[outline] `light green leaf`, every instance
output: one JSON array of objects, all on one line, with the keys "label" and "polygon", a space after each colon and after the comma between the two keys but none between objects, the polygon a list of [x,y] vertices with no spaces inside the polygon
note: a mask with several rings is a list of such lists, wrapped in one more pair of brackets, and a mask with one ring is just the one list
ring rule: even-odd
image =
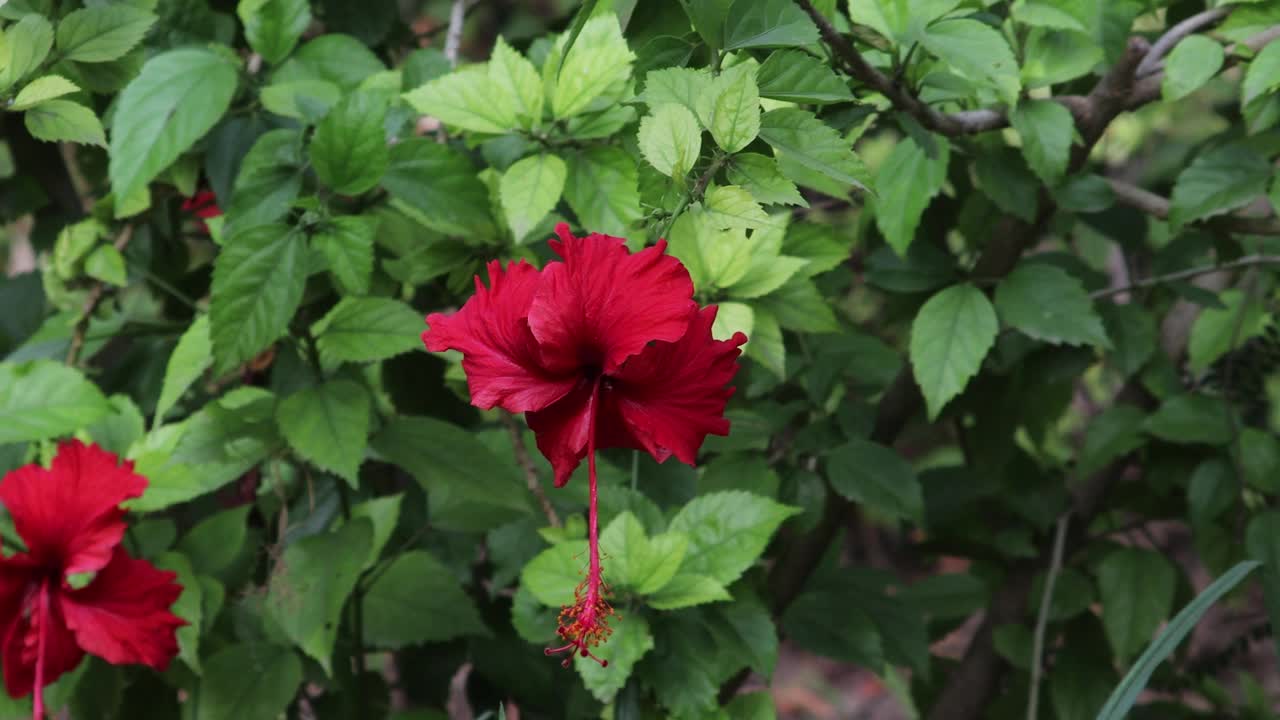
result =
[{"label": "light green leaf", "polygon": [[1060,268],[1042,263],[1023,263],[1003,279],[997,287],[995,295],[995,305],[1003,321],[1033,338],[1055,344],[1065,343],[1075,345],[1092,344],[1105,349],[1112,347],[1101,320],[1094,309],[1092,301],[1079,281]]},{"label": "light green leaf", "polygon": [[1021,102],[1011,116],[1011,121],[1022,141],[1023,153],[1033,171],[1050,187],[1059,183],[1066,171],[1075,130],[1074,118],[1065,106],[1051,100],[1029,100]]},{"label": "light green leaf", "polygon": [[65,100],[47,100],[26,111],[24,119],[27,128],[31,135],[39,139],[51,142],[64,141],[95,145],[106,147],[106,140],[102,124],[92,110],[80,104]]},{"label": "light green leaf", "polygon": [[145,435],[145,423],[140,410],[131,398],[122,394],[116,394],[107,398],[112,408],[110,413],[89,427],[86,431],[92,440],[110,452],[123,456],[134,443]]},{"label": "light green leaf", "polygon": [[592,659],[579,656],[574,658],[574,665],[588,691],[600,702],[609,703],[626,684],[636,663],[654,647],[654,640],[644,616],[637,612],[609,619],[614,631],[607,642],[595,649],[595,653],[608,662],[608,667],[603,667]]},{"label": "light green leaf", "polygon": [[1162,88],[1163,99],[1167,101],[1178,100],[1196,91],[1216,75],[1224,63],[1225,55],[1222,44],[1204,35],[1193,34],[1180,41],[1169,53],[1165,60]]},{"label": "light green leaf", "polygon": [[309,147],[309,155],[317,175],[326,186],[343,195],[358,195],[375,187],[388,167],[390,156],[384,128],[386,105],[383,96],[371,91],[358,91],[349,95],[332,108],[317,127]]},{"label": "light green leaf", "polygon": [[617,515],[602,532],[600,537],[601,551],[610,560],[605,568],[610,586],[632,589],[644,596],[658,591],[674,577],[687,551],[688,538],[681,533],[671,532],[648,538],[642,525],[630,511]]},{"label": "light green leaf", "polygon": [[369,427],[370,400],[368,392],[357,383],[345,380],[333,380],[318,386],[301,390],[282,400],[277,408],[276,416],[282,432],[292,448],[302,457],[318,467],[338,474],[354,488],[358,487],[358,470],[363,460]]},{"label": "light green leaf", "polygon": [[117,248],[109,244],[102,244],[90,253],[85,260],[85,271],[87,275],[103,282],[120,287],[127,285],[127,272],[123,256]]},{"label": "light green leaf", "polygon": [[880,444],[860,439],[853,439],[832,451],[828,460],[828,477],[833,489],[845,498],[867,506],[877,513],[896,519],[923,523],[924,507],[922,489],[911,466],[896,452]]},{"label": "light green leaf", "polygon": [[508,224],[517,243],[521,242],[528,234],[557,204],[564,189],[568,168],[558,156],[547,154],[540,154],[525,158],[511,165],[502,176],[499,187],[500,201]]},{"label": "light green leaf", "polygon": [[806,46],[819,42],[818,30],[809,17],[792,0],[736,0],[725,18],[725,40],[724,49],[729,50],[756,47]]},{"label": "light green leaf", "polygon": [[302,297],[307,276],[305,240],[300,233],[285,225],[262,225],[230,235],[215,261],[210,304],[211,337],[214,351],[216,373],[223,373],[250,359],[284,334]]},{"label": "light green leaf", "polygon": [[149,59],[140,72],[120,94],[112,128],[109,171],[112,187],[117,196],[126,197],[151,181],[207,132],[227,110],[237,85],[237,69],[223,54],[199,48],[183,48],[164,52]]},{"label": "light green leaf", "polygon": [[310,3],[306,0],[240,0],[237,7],[237,14],[244,26],[245,36],[252,48],[268,63],[279,64],[292,52],[302,34],[311,22]]},{"label": "light green leaf", "polygon": [[156,20],[156,16],[143,10],[124,4],[95,5],[76,10],[66,15],[57,26],[56,44],[62,59],[85,63],[96,63],[116,60],[138,45]]},{"label": "light green leaf", "polygon": [[641,152],[647,161],[663,174],[676,179],[683,178],[695,164],[701,151],[701,129],[694,114],[681,105],[665,104],[654,109],[653,113],[642,120],[639,129],[639,144]]},{"label": "light green leaf", "polygon": [[1248,105],[1261,96],[1280,88],[1280,44],[1272,42],[1267,44],[1248,65],[1241,88],[1241,107]]},{"label": "light green leaf", "polygon": [[703,98],[713,94],[714,78],[706,68],[676,68],[672,67],[651,71],[646,75],[643,99],[652,110],[669,103],[679,104],[695,114]]},{"label": "light green leaf", "polygon": [[800,512],[799,508],[783,505],[766,498],[739,491],[727,491],[707,494],[690,501],[672,518],[669,531],[685,533],[689,539],[689,550],[680,573],[706,575],[723,585],[731,584],[759,558],[773,533],[784,520]]},{"label": "light green leaf", "polygon": [[22,80],[25,76],[39,67],[48,55],[53,43],[53,29],[48,20],[39,14],[27,14],[16,23],[6,28],[4,34],[0,38],[0,90],[4,90]]},{"label": "light green leaf", "polygon": [[79,91],[78,87],[71,81],[58,75],[46,75],[30,82],[16,95],[8,109],[14,111],[25,110],[61,96]]},{"label": "light green leaf", "polygon": [[555,118],[567,118],[581,113],[598,97],[613,85],[629,78],[634,56],[622,35],[617,16],[612,13],[606,13],[587,20],[568,53],[560,62],[553,62],[559,58],[567,38],[563,36],[543,68],[544,77],[548,82],[552,112]]},{"label": "light green leaf", "polygon": [[493,232],[493,221],[490,215],[488,190],[477,177],[476,170],[469,159],[454,148],[436,142],[430,138],[415,138],[397,143],[391,150],[391,164],[382,180],[383,187],[393,196],[417,212],[423,222],[433,229],[452,235],[487,234]]},{"label": "light green leaf", "polygon": [[487,67],[482,64],[463,68],[433,80],[403,95],[404,100],[420,113],[438,118],[443,123],[460,129],[481,133],[502,134],[519,126],[515,97],[500,93],[499,87],[495,84]]},{"label": "light green leaf", "polygon": [[1027,37],[1023,53],[1024,59],[1020,74],[1023,85],[1028,89],[1048,86],[1066,82],[1086,75],[1104,59],[1104,49],[1088,34],[1081,32],[1043,28],[1033,28]]},{"label": "light green leaf", "polygon": [[753,324],[749,342],[744,348],[744,352],[779,378],[786,379],[786,354],[781,329],[777,320],[772,313],[762,308],[756,308],[753,313]]},{"label": "light green leaf", "polygon": [[645,603],[657,610],[674,610],[703,604],[727,601],[733,599],[723,584],[711,577],[704,575],[681,573],[669,581],[662,589],[646,598]]},{"label": "light green leaf", "polygon": [[1262,334],[1269,322],[1265,305],[1256,298],[1247,297],[1241,290],[1233,289],[1222,292],[1219,297],[1225,307],[1205,307],[1193,322],[1188,345],[1189,369],[1198,372],[1206,370],[1215,361],[1233,349],[1232,342],[1238,347],[1250,338]]},{"label": "light green leaf", "polygon": [[780,50],[772,53],[760,67],[756,76],[760,96],[776,100],[807,104],[825,104],[853,101],[853,96],[846,82],[835,73],[828,64],[804,52],[797,50]]},{"label": "light green leaf", "polygon": [[715,99],[711,106],[711,116],[708,128],[718,146],[727,152],[734,153],[744,148],[756,138],[760,127],[760,98],[755,77],[755,65],[751,63],[742,63],[724,71],[715,81],[713,90]]},{"label": "light green leaf", "polygon": [[921,39],[925,49],[946,63],[953,70],[970,80],[995,91],[1002,100],[1011,104],[1015,103],[1021,88],[1018,63],[1004,37],[991,27],[973,19],[948,19],[929,26]]},{"label": "light green leaf", "polygon": [[753,299],[765,296],[783,286],[794,276],[808,265],[809,261],[805,259],[785,256],[764,256],[757,254],[753,256],[751,267],[742,278],[727,289],[729,296],[742,299]]},{"label": "light green leaf", "polygon": [[565,199],[576,215],[581,226],[609,235],[626,237],[633,226],[642,216],[638,186],[638,169],[632,156],[620,148],[607,145],[602,145],[569,154],[564,194]]},{"label": "light green leaf", "polygon": [[1102,621],[1112,648],[1121,664],[1146,644],[1172,610],[1177,578],[1177,572],[1167,559],[1158,553],[1138,548],[1122,548],[1109,553],[1098,567],[1098,578],[1103,604]]},{"label": "light green leaf", "polygon": [[289,81],[281,81],[277,79],[261,89],[260,99],[264,108],[275,114],[303,121],[307,124],[313,124],[322,118],[326,112],[342,98],[342,89],[338,84],[324,80],[312,79]]},{"label": "light green leaf", "polygon": [[773,315],[781,327],[791,330],[816,333],[826,333],[837,332],[841,327],[827,299],[818,290],[811,279],[797,274],[776,290],[756,301],[755,306],[757,310],[764,309]]},{"label": "light green leaf", "polygon": [[431,642],[442,642],[464,636],[486,636],[490,633],[483,623],[471,599],[464,590],[451,570],[427,552],[415,550],[403,554],[391,561],[385,570],[380,570],[376,580],[368,589],[364,601],[366,638],[374,647],[394,649]]},{"label": "light green leaf", "polygon": [[738,186],[731,185],[713,187],[705,194],[704,209],[706,217],[713,227],[720,230],[741,229],[756,229],[768,226],[772,221],[749,192]]},{"label": "light green leaf", "polygon": [[254,642],[225,646],[204,662],[204,672],[195,701],[196,715],[202,720],[242,720],[246,718],[274,718],[283,713],[294,697],[303,678],[302,665],[293,651],[263,642]]},{"label": "light green leaf", "polygon": [[1040,2],[1022,2],[1013,4],[1012,15],[1015,21],[1028,25],[1048,28],[1086,32],[1087,28],[1073,15],[1058,7]]},{"label": "light green leaf", "polygon": [[373,244],[378,221],[377,217],[366,215],[332,217],[311,239],[313,245],[326,259],[330,272],[343,292],[349,295],[360,295],[368,292],[373,266],[374,253]]},{"label": "light green leaf", "polygon": [[996,312],[986,297],[978,288],[966,283],[950,287],[935,294],[921,308],[912,325],[909,353],[916,379],[925,397],[930,421],[935,420],[946,403],[960,393],[980,368],[984,358],[993,345],[998,331]]},{"label": "light green leaf", "polygon": [[735,333],[740,332],[749,337],[753,335],[754,311],[749,305],[737,302],[719,302],[717,306],[717,312],[715,320],[712,326],[712,337],[718,340],[729,340]]},{"label": "light green leaf", "polygon": [[176,573],[175,581],[182,589],[181,593],[170,609],[173,614],[186,621],[187,625],[178,628],[175,633],[179,649],[179,658],[193,671],[199,676],[202,672],[199,650],[202,620],[202,587],[193,570],[191,561],[183,555],[175,552],[167,552],[155,559],[155,567]]},{"label": "light green leaf", "polygon": [[322,358],[327,362],[374,362],[422,348],[420,335],[425,327],[422,316],[404,303],[388,298],[369,297],[365,298],[345,297],[311,328]]},{"label": "light green leaf", "polygon": [[97,421],[111,412],[111,406],[100,390],[76,370],[52,361],[38,360],[18,364],[0,362],[0,444],[19,443],[47,439],[70,434]]},{"label": "light green leaf", "polygon": [[369,519],[359,518],[351,521],[338,530],[311,535],[289,544],[269,580],[266,609],[288,638],[332,676],[331,660],[344,606],[358,580],[372,541],[372,527]]},{"label": "light green leaf", "polygon": [[751,265],[751,255],[742,251],[747,242],[746,234],[742,229],[718,230],[705,212],[695,208],[682,214],[672,226],[669,232],[670,251],[686,265],[696,288],[707,290],[732,286],[744,277]]},{"label": "light green leaf", "polygon": [[774,159],[756,153],[744,153],[733,156],[727,171],[729,181],[746,189],[755,199],[764,204],[788,204],[808,207],[808,204],[798,191],[795,184],[782,173]]},{"label": "light green leaf", "polygon": [[586,575],[588,543],[584,540],[570,540],[562,542],[542,551],[526,564],[521,573],[521,588],[529,591],[541,603],[550,607],[558,607],[572,604],[574,600],[574,590]]},{"label": "light green leaf", "polygon": [[876,223],[887,242],[900,257],[904,257],[913,240],[922,215],[932,199],[941,189],[946,179],[950,147],[946,139],[936,135],[929,135],[931,147],[921,147],[913,137],[900,140],[878,171],[876,179]]},{"label": "light green leaf", "polygon": [[779,166],[783,173],[798,184],[813,188],[836,197],[844,197],[851,187],[869,190],[872,178],[861,160],[837,131],[820,120],[810,112],[794,108],[781,108],[762,115],[759,136],[774,149]]},{"label": "light green leaf", "polygon": [[488,66],[489,77],[500,98],[513,102],[515,115],[522,121],[522,126],[528,129],[538,126],[542,120],[543,97],[543,85],[536,69],[532,63],[510,47],[500,35],[493,49]]},{"label": "light green leaf", "polygon": [[1170,204],[1169,219],[1171,230],[1176,231],[1187,223],[1222,214],[1245,205],[1266,192],[1266,186],[1271,174],[1271,164],[1256,150],[1242,143],[1233,143],[1212,148],[1200,153],[1179,175],[1175,183]]}]

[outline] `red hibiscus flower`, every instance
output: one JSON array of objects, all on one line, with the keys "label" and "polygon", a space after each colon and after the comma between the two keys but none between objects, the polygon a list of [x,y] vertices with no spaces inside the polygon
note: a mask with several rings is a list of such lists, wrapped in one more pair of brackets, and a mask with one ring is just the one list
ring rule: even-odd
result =
[{"label": "red hibiscus flower", "polygon": [[428,315],[424,341],[429,351],[461,350],[473,405],[525,413],[540,450],[552,464],[557,488],[564,485],[585,456],[589,472],[589,570],[572,603],[561,612],[559,633],[568,644],[547,653],[574,652],[606,664],[588,650],[609,637],[608,587],[602,582],[597,537],[595,450],[612,447],[645,450],[660,462],[672,456],[692,466],[706,434],[727,435],[730,424],[723,416],[744,335],[738,332],[728,341],[715,340],[710,333],[717,307],[698,308],[688,272],[678,260],[665,254],[665,240],[633,255],[620,238],[597,234],[577,239],[563,222],[555,228],[560,240],[549,243],[561,259],[540,270],[520,260],[503,268],[497,260],[488,264],[489,288],[476,277],[476,292],[455,315]]},{"label": "red hibiscus flower", "polygon": [[[27,551],[0,558],[0,653],[6,690],[15,699],[34,691],[34,718],[43,718],[42,688],[76,666],[87,651],[114,664],[141,663],[163,671],[178,651],[175,630],[187,623],[168,610],[182,592],[172,572],[160,571],[147,561],[131,558],[120,545],[126,528],[121,502],[141,495],[148,481],[133,472],[131,461],[120,465],[116,456],[98,447],[73,441],[61,444],[49,470],[34,464],[17,469],[0,480],[0,496]],[[91,580],[79,587],[72,585],[69,576],[93,573]]]},{"label": "red hibiscus flower", "polygon": [[185,199],[181,207],[182,211],[193,215],[200,220],[199,224],[203,232],[208,232],[207,226],[203,221],[210,218],[222,216],[223,212],[216,202],[216,197],[214,193],[207,190],[203,190],[190,197]]}]

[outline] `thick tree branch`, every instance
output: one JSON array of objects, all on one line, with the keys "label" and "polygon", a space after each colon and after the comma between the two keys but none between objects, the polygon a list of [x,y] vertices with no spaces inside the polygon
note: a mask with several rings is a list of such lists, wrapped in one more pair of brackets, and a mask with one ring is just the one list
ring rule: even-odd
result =
[{"label": "thick tree branch", "polygon": [[[1109,183],[1118,200],[1122,203],[1160,219],[1168,219],[1171,203],[1166,198],[1131,184],[1111,178]],[[1227,215],[1206,219],[1204,223],[1220,230],[1237,234],[1274,236],[1280,234],[1280,219],[1273,216],[1255,217],[1236,215]]]},{"label": "thick tree branch", "polygon": [[1183,39],[1201,29],[1215,24],[1229,15],[1232,10],[1232,6],[1222,6],[1197,13],[1176,24],[1168,30],[1152,45],[1150,50],[1139,65],[1136,72],[1138,79],[1161,70],[1160,64],[1165,55]]}]

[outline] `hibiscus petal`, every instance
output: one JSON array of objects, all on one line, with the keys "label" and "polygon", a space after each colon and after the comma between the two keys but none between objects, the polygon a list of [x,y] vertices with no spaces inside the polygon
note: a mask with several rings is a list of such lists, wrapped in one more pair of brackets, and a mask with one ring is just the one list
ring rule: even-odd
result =
[{"label": "hibiscus petal", "polygon": [[666,243],[661,239],[657,245],[633,254],[626,248],[624,239],[598,234],[576,239],[563,222],[555,228],[562,240],[549,243],[564,262],[549,263],[542,273],[542,281],[528,310],[528,324],[540,347],[544,362],[550,367],[568,370],[592,364],[607,374],[617,369],[627,358],[640,352],[650,341],[674,341],[681,337],[688,323],[688,314],[695,309],[692,280],[683,265],[675,258],[665,254]]},{"label": "hibiscus petal", "polygon": [[[18,698],[31,693],[34,687],[39,646],[39,598],[37,569],[28,555],[18,555],[0,563],[0,659],[2,663],[6,690],[11,697]],[[50,588],[47,609],[48,613],[45,642],[43,682],[46,686],[77,666],[84,654],[67,626],[57,601],[59,589],[55,586]]]},{"label": "hibiscus petal", "polygon": [[583,381],[570,393],[554,404],[542,410],[526,413],[526,421],[535,434],[538,448],[551,464],[555,475],[555,486],[560,488],[564,485],[585,456],[591,419],[592,383]]},{"label": "hibiscus petal", "polygon": [[163,672],[178,652],[176,629],[188,624],[169,610],[183,590],[175,581],[176,573],[157,569],[147,561],[132,558],[121,548],[117,548],[110,561],[86,587],[76,590],[64,590],[58,597],[68,625],[82,649],[114,664],[141,663]]},{"label": "hibiscus petal", "polygon": [[602,423],[621,422],[626,427],[602,427],[600,433],[614,437],[629,432],[660,462],[671,454],[692,466],[706,434],[727,435],[730,423],[723,416],[726,404],[733,391],[728,385],[737,371],[740,346],[748,340],[741,332],[726,341],[714,340],[710,331],[718,308],[712,306],[693,313],[684,335],[676,342],[654,343],[632,358],[613,376],[613,383],[602,404]]},{"label": "hibiscus petal", "polygon": [[548,371],[539,360],[539,351],[526,319],[542,276],[537,269],[522,261],[509,264],[505,272],[498,261],[488,263],[490,287],[486,289],[477,275],[475,294],[453,315],[431,314],[426,319],[430,327],[421,335],[428,350],[436,352],[452,349],[463,353],[463,361],[473,404],[484,409],[500,406],[511,412],[523,412],[547,407],[571,390],[577,379]]},{"label": "hibiscus petal", "polygon": [[41,563],[61,565],[67,574],[97,571],[106,565],[126,530],[119,504],[128,499],[140,496],[147,485],[147,479],[133,472],[132,460],[119,465],[117,456],[95,445],[85,445],[76,439],[59,445],[50,471],[31,464],[10,473],[0,483],[0,499],[13,517],[16,530],[25,542],[32,557]]}]

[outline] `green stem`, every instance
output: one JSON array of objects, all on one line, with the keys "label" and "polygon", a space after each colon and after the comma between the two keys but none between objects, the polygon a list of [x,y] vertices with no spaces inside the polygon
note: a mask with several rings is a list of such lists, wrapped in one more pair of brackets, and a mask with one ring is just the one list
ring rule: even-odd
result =
[{"label": "green stem", "polygon": [[[355,672],[355,690],[357,701],[357,706],[363,710],[369,710],[364,679],[366,668],[365,647],[363,639],[363,601],[364,589],[358,581],[353,588],[351,603],[351,623],[353,638],[353,657]],[[352,517],[350,492],[344,480],[337,480],[337,484],[344,521],[349,523]]]}]

